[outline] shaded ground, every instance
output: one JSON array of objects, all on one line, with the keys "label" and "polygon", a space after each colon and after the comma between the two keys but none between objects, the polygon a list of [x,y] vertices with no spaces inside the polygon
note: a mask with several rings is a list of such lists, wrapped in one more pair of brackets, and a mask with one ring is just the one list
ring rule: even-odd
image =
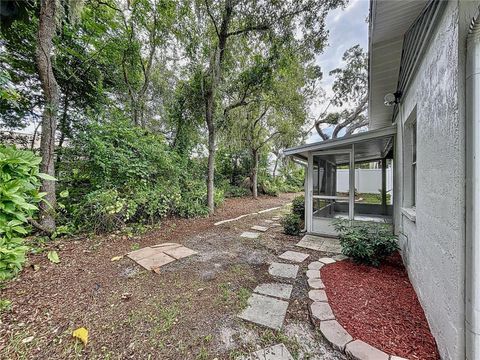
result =
[{"label": "shaded ground", "polygon": [[[282,212],[282,210],[247,217],[237,221],[218,226],[212,226],[217,221],[288,203],[294,196],[290,194],[275,198],[263,197],[258,200],[248,199],[228,199],[212,218],[200,219],[169,219],[164,221],[159,229],[137,237],[131,237],[119,234],[88,239],[64,240],[56,244],[62,262],[56,265],[49,262],[44,254],[32,256],[27,267],[16,280],[10,282],[1,292],[0,298],[12,300],[12,310],[0,315],[0,359],[59,359],[74,358],[105,359],[231,359],[261,347],[283,342],[297,358],[322,359],[344,359],[341,355],[331,349],[310,325],[307,308],[306,260],[295,282],[284,330],[276,332],[248,323],[235,317],[244,306],[253,289],[260,283],[272,280],[267,273],[268,263],[285,250],[293,249],[299,238],[284,235],[279,228],[269,230],[258,239],[245,239],[238,236],[253,225],[265,225],[264,220]],[[161,275],[146,271],[127,258],[112,262],[111,258],[138,248],[164,242],[177,242],[197,251],[197,255],[163,266]],[[82,325],[89,330],[90,339],[86,349],[71,338],[72,331]],[[27,343],[22,342],[32,335],[34,339]],[[325,254],[312,251],[316,258]],[[41,266],[34,272],[33,264]]]}]

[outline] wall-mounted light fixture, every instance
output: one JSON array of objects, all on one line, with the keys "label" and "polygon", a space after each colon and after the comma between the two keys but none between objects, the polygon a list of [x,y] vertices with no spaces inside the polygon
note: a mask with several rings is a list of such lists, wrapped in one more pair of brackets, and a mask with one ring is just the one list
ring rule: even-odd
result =
[{"label": "wall-mounted light fixture", "polygon": [[400,91],[398,91],[394,93],[389,93],[385,95],[384,100],[384,105],[389,107],[399,103],[401,96],[402,95]]}]

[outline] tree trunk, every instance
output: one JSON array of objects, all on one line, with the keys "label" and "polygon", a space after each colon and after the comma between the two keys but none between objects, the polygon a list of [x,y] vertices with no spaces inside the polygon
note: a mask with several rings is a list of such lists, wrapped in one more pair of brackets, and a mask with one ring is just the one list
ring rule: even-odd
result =
[{"label": "tree trunk", "polygon": [[258,155],[258,151],[256,150],[252,150],[252,157],[253,165],[251,173],[252,191],[253,198],[257,199],[258,197],[258,161],[259,163]]},{"label": "tree trunk", "polygon": [[213,116],[214,108],[214,101],[213,92],[209,91],[206,95],[206,119],[208,134],[208,163],[207,186],[207,203],[210,214],[213,214],[215,209],[214,198],[214,183],[215,161],[215,129]]},{"label": "tree trunk", "polygon": [[279,158],[280,157],[276,156],[275,163],[272,175],[274,182],[276,178],[276,172],[278,165]]},{"label": "tree trunk", "polygon": [[[59,104],[59,89],[54,75],[51,61],[52,45],[52,41],[56,28],[56,0],[42,0],[40,9],[39,24],[37,40],[36,59],[39,76],[45,99],[45,106],[42,117],[42,128],[40,150],[42,158],[41,167],[41,172],[54,176],[55,174],[55,136],[58,106]],[[40,203],[40,224],[47,232],[51,232],[55,231],[55,225],[54,210],[56,203],[55,182],[50,180],[42,180],[41,191],[46,192],[45,200],[50,204]]]}]

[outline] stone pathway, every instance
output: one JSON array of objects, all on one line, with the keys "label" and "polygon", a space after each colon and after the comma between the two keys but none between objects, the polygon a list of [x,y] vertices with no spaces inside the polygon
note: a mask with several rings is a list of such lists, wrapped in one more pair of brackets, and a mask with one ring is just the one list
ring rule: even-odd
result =
[{"label": "stone pathway", "polygon": [[[281,329],[287,312],[288,304],[293,288],[292,284],[287,284],[280,282],[272,282],[258,285],[249,299],[247,308],[238,315],[242,319],[261,325],[277,330]],[[299,265],[281,262],[272,262],[269,267],[268,272],[273,278],[288,279],[296,279],[299,269]],[[279,259],[297,263],[301,263],[307,259],[310,255],[292,251],[287,251],[279,256]],[[252,230],[264,232],[270,228],[266,226],[256,225],[251,227]],[[240,236],[251,238],[257,238],[261,233],[245,232]],[[272,220],[265,222],[272,227],[275,225],[274,221],[278,221],[280,217],[272,217]]]},{"label": "stone pathway", "polygon": [[[277,330],[282,329],[293,287],[291,284],[281,283],[282,279],[295,280],[300,268],[299,264],[305,261],[311,255],[295,251],[286,251],[278,256],[279,261],[271,263],[267,271],[276,281],[260,284],[256,287],[248,301],[248,306],[237,317],[250,322]],[[331,327],[327,320],[334,321],[334,314],[326,301],[327,297],[324,290],[324,285],[320,278],[321,267],[336,260],[323,258],[318,261],[311,262],[308,266],[307,274],[309,286],[313,288],[309,293],[309,298],[314,301],[313,310],[319,321],[326,323],[324,327]],[[283,344],[279,344],[257,351],[241,359],[282,360],[289,360],[294,359]],[[339,244],[334,242],[335,239],[317,238],[312,239],[306,236],[296,245],[315,250],[327,248],[338,250]],[[252,230],[263,232],[274,226],[281,225],[273,221],[277,221],[281,218],[276,216],[264,222],[269,226],[256,225],[251,227]],[[240,236],[250,238],[257,238],[261,234],[257,232],[244,232]]]}]

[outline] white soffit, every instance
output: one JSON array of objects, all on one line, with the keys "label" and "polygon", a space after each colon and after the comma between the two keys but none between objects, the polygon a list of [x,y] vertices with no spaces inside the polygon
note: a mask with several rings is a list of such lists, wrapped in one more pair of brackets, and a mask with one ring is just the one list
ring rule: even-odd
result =
[{"label": "white soffit", "polygon": [[392,93],[396,91],[398,80],[403,41],[403,37],[405,33],[421,13],[428,1],[429,0],[373,0],[371,3],[371,21],[369,35],[369,54],[370,58],[369,69],[369,113],[370,123],[369,128],[373,130],[390,125],[392,121],[393,107],[386,107],[384,104],[384,96],[388,93]]}]

